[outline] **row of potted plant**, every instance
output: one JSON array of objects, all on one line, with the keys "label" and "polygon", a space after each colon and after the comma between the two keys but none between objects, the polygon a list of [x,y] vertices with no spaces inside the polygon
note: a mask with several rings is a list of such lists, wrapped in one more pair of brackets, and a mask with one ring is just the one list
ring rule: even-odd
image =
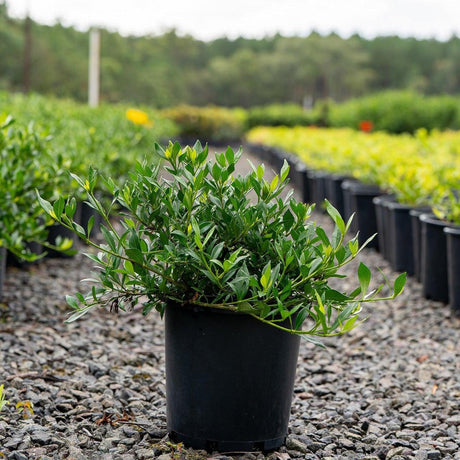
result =
[{"label": "row of potted plant", "polygon": [[[88,208],[83,202],[83,195],[77,193],[77,183],[71,179],[68,172],[69,168],[77,174],[86,174],[90,164],[95,164],[102,171],[122,181],[134,166],[136,160],[148,154],[155,139],[168,136],[175,131],[174,125],[159,117],[153,119],[144,111],[118,106],[104,106],[94,109],[70,101],[47,98],[42,96],[0,93],[0,200],[1,204],[0,215],[0,296],[7,262],[17,265],[39,260],[45,254],[70,254],[73,237],[48,219],[36,199],[35,189],[47,196],[76,196],[78,203],[78,211],[84,224],[88,219]],[[98,194],[104,194],[102,186]]]},{"label": "row of potted plant", "polygon": [[450,303],[456,313],[460,312],[460,271],[457,263],[459,255],[460,203],[458,190],[460,186],[460,134],[451,132],[428,134],[424,129],[413,136],[395,136],[382,133],[369,134],[342,130],[329,130],[301,128],[258,128],[249,133],[248,138],[251,142],[262,143],[272,148],[258,148],[259,152],[277,163],[287,150],[294,153],[293,161],[301,159],[310,169],[303,168],[299,180],[303,179],[304,199],[308,202],[320,202],[325,196],[347,215],[352,211],[357,211],[355,222],[363,239],[376,232],[378,237],[373,244],[391,263],[394,269],[414,274],[422,283],[424,293],[427,298]]}]

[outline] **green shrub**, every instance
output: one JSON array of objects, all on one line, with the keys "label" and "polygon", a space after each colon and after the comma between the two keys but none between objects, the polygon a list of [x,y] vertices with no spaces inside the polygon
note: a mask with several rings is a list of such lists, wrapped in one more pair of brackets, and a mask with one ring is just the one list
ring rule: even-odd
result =
[{"label": "green shrub", "polygon": [[248,110],[247,121],[247,125],[249,129],[258,126],[288,126],[290,127],[299,125],[304,126],[318,124],[319,120],[319,116],[318,112],[308,111],[295,104],[276,104],[272,105],[255,107]]},{"label": "green shrub", "polygon": [[[48,145],[50,139],[37,131],[32,123],[26,127],[16,126],[12,117],[7,117],[0,122],[0,247],[4,247],[19,257],[28,260],[33,260],[38,257],[29,248],[27,243],[36,242],[44,245],[48,236],[46,226],[51,223],[46,217],[36,198],[36,191],[54,196],[62,195],[62,184],[69,181],[69,175],[62,170],[62,162],[56,161],[51,154]],[[71,241],[62,241],[61,249],[68,249]]]},{"label": "green shrub", "polygon": [[460,127],[460,120],[459,116],[460,100],[449,96],[426,97],[410,91],[388,91],[357,99],[354,99],[344,103],[331,106],[329,117],[329,125],[335,127],[350,127],[358,130],[360,122],[364,120],[370,121],[373,125],[375,130],[382,130],[397,134],[405,132],[412,133],[421,128],[442,130]]},{"label": "green shrub", "polygon": [[206,107],[198,107],[186,105],[181,105],[161,111],[161,115],[175,122],[179,128],[179,136],[186,140],[201,140],[207,142],[230,142],[240,140],[245,131],[246,113],[243,109],[230,109],[212,106]]}]

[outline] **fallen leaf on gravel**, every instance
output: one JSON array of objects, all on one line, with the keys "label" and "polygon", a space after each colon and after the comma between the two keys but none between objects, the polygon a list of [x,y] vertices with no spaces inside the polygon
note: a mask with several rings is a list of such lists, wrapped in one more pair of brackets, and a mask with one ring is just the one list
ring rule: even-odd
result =
[{"label": "fallen leaf on gravel", "polygon": [[435,394],[438,388],[438,385],[436,384],[434,384],[432,390],[432,395],[436,395]]},{"label": "fallen leaf on gravel", "polygon": [[427,354],[423,354],[425,355],[422,355],[417,358],[417,362],[419,363],[423,363],[425,361],[429,358],[429,355]]}]

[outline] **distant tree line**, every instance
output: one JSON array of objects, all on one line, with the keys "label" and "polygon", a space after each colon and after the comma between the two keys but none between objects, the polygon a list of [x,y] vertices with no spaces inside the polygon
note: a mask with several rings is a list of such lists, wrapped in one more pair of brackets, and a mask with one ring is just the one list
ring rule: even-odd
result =
[{"label": "distant tree line", "polygon": [[[101,48],[101,99],[108,102],[125,102],[163,107],[179,104],[237,106],[248,107],[274,103],[293,103],[310,106],[320,99],[343,100],[386,89],[409,89],[425,94],[460,94],[460,38],[454,36],[447,41],[389,36],[368,40],[357,35],[344,39],[335,34],[324,36],[312,32],[308,37],[285,37],[278,35],[261,39],[235,39],[221,38],[208,42],[201,41],[189,36],[181,36],[173,30],[158,36],[128,37],[102,29]],[[27,90],[87,101],[88,58],[89,34],[59,24],[47,26],[23,19],[9,17],[7,5],[4,1],[0,6],[0,90],[17,91]]]}]

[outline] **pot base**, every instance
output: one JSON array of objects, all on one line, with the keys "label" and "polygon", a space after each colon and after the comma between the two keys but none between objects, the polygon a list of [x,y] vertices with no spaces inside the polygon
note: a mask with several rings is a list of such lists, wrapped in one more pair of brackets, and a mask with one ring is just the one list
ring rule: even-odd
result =
[{"label": "pot base", "polygon": [[174,431],[170,431],[169,436],[172,441],[177,443],[181,442],[190,447],[197,449],[202,449],[211,452],[215,451],[220,452],[240,452],[263,451],[265,452],[277,449],[285,443],[285,436],[273,439],[260,441],[216,441],[191,437]]}]

